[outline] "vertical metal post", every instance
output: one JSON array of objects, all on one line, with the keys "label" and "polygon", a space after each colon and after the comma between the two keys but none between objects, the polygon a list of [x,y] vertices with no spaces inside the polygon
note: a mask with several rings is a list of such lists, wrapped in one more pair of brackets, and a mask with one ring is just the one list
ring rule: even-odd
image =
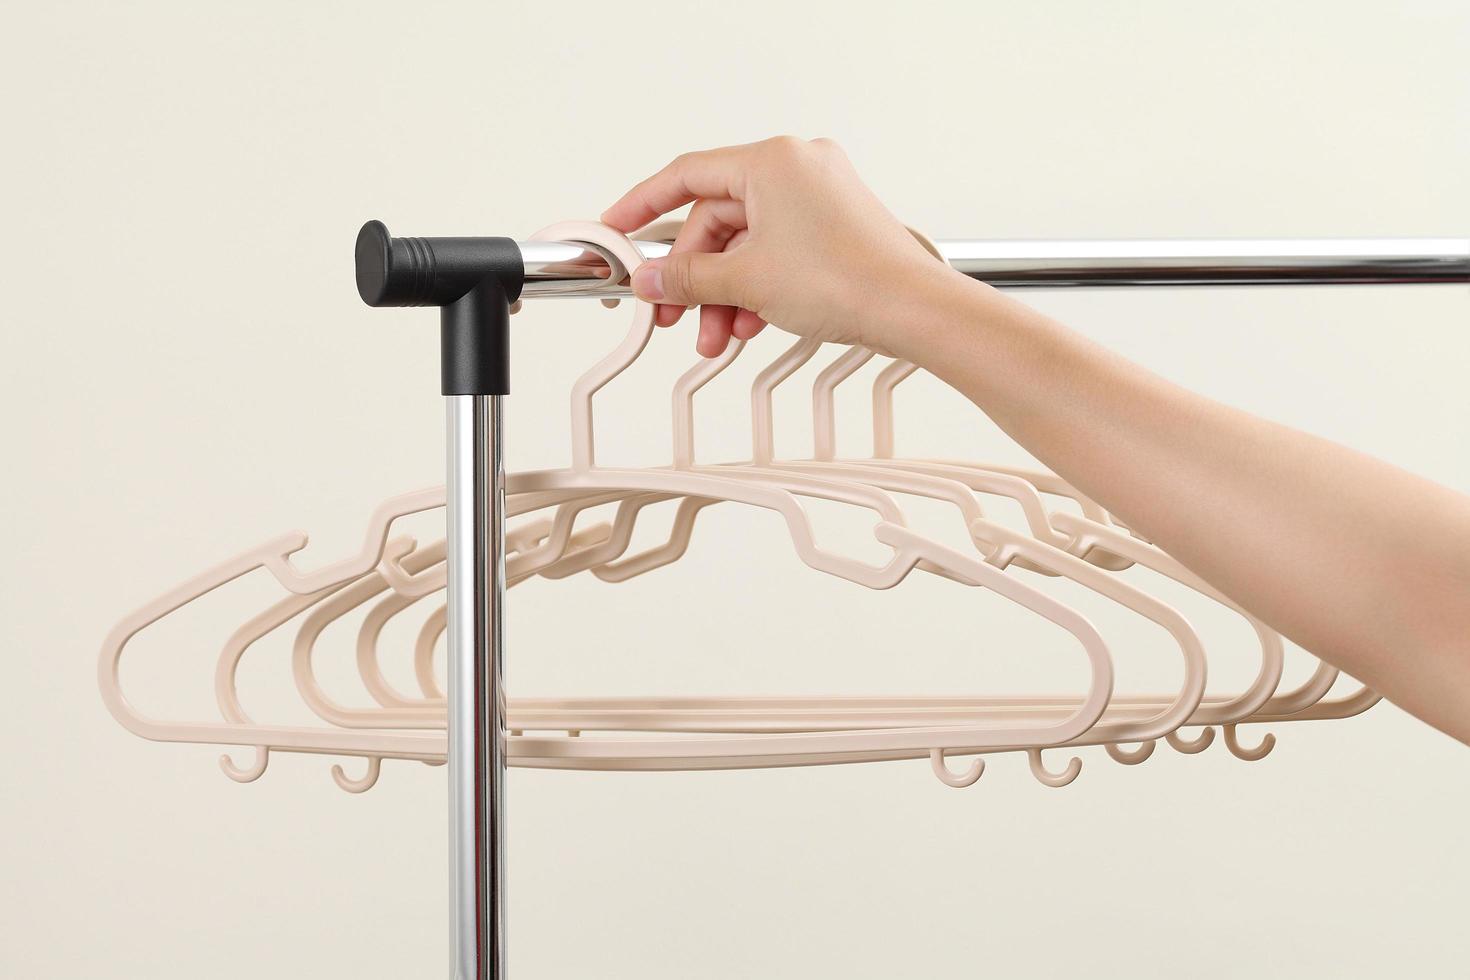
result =
[{"label": "vertical metal post", "polygon": [[451,961],[454,980],[501,980],[505,979],[504,839],[505,701],[502,683],[504,635],[504,491],[502,395],[448,395],[447,401],[448,457],[447,504],[448,706],[448,764],[450,789]]},{"label": "vertical metal post", "polygon": [[354,248],[356,285],[363,302],[372,307],[440,306],[441,385],[447,403],[447,602],[448,688],[447,732],[450,797],[451,961],[454,980],[505,980],[504,839],[505,700],[502,683],[504,632],[504,491],[502,397],[509,391],[509,307],[521,294],[525,271],[519,247],[509,238],[394,238],[380,221],[369,221],[360,228]]}]

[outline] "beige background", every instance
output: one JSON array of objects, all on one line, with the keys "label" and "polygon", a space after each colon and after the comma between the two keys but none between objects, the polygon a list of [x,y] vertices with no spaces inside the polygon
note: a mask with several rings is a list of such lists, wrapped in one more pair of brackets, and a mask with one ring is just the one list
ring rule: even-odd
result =
[{"label": "beige background", "polygon": [[[194,571],[287,528],[311,530],[313,564],[352,548],[378,499],[442,479],[433,315],[363,309],[351,284],[350,242],[369,216],[408,234],[526,234],[556,219],[590,216],[675,152],[785,132],[836,137],[898,214],[937,237],[1387,236],[1470,235],[1470,9],[1464,4],[892,4],[875,17],[850,4],[588,5],[557,4],[13,4],[0,34],[7,166],[3,204],[5,499],[3,759],[0,798],[0,975],[8,977],[431,977],[445,974],[444,772],[390,762],[377,789],[355,798],[331,785],[328,760],[285,756],[248,787],[223,778],[211,747],[147,744],[105,713],[95,689],[95,652],[111,622]],[[1065,791],[1041,787],[1010,757],[964,793],[940,786],[924,764],[723,774],[512,773],[511,926],[516,977],[1463,976],[1470,946],[1465,927],[1470,753],[1386,704],[1353,721],[1279,728],[1280,747],[1262,764],[1167,751],[1134,770],[1087,749],[1082,777]],[[685,562],[634,583],[532,582],[514,596],[510,680],[517,693],[935,691],[1064,688],[1078,676],[1064,648],[997,599],[918,579],[879,596],[800,567],[774,520],[712,510]],[[1038,294],[1036,303],[1184,384],[1470,490],[1468,293],[1465,288]],[[620,332],[626,313],[543,303],[517,322],[510,436],[515,469],[565,462],[567,383]],[[150,638],[125,674],[140,705],[183,718],[209,715],[212,662],[226,626],[265,591]],[[666,452],[668,382],[693,356],[690,330],[659,335],[644,364],[601,403],[606,459],[646,463]],[[901,451],[1024,459],[956,396],[917,380],[899,398]],[[1157,632],[1096,604],[1090,611],[1120,654],[1120,687],[1166,689],[1178,671]],[[721,379],[700,402],[709,459],[745,451],[742,380]],[[251,659],[241,684],[263,715],[292,716],[285,639]],[[1217,647],[1221,690],[1250,676],[1249,637],[1225,615],[1197,610]],[[862,384],[842,400],[843,449],[867,450]],[[794,386],[780,402],[786,450],[804,448],[804,395]],[[347,631],[325,653],[333,678],[349,681]],[[782,346],[774,334],[753,348],[739,379]]]}]

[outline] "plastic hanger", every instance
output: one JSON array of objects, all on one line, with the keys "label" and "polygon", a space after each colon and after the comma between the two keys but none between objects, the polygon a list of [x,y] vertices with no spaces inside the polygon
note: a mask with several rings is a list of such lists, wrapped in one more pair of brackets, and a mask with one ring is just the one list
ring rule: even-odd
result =
[{"label": "plastic hanger", "polygon": [[[951,567],[955,578],[991,579],[988,586],[1042,614],[1080,638],[1092,666],[1093,686],[1081,705],[1059,724],[1046,724],[1050,719],[1029,718],[1019,725],[955,725],[881,731],[803,732],[741,744],[734,759],[730,741],[647,739],[628,741],[601,739],[556,750],[562,765],[615,768],[726,767],[795,754],[801,757],[820,755],[834,761],[865,761],[872,757],[908,757],[936,742],[986,745],[1042,742],[1046,744],[1068,732],[1085,731],[1105,709],[1111,686],[1111,664],[1100,636],[1078,614],[976,560],[947,550],[904,528],[884,524],[879,532],[897,546],[905,543],[931,561]],[[323,716],[337,725],[354,726],[369,723],[378,728],[442,726],[442,711],[411,713],[406,709],[344,709],[328,701],[300,667],[322,627],[389,586],[380,574],[370,574],[333,593],[308,619],[297,641],[298,686],[315,710],[327,703]],[[442,558],[437,545],[405,555],[403,565],[411,574]],[[512,739],[512,758],[538,759],[545,740],[536,740],[523,749]],[[306,600],[297,599],[288,610],[271,618],[273,625],[301,611]],[[356,790],[357,785],[334,772],[343,787]],[[264,635],[261,629],[251,629],[250,636]],[[244,712],[235,707],[231,712],[241,719]]]},{"label": "plastic hanger", "polygon": [[[757,463],[769,461],[769,396],[774,384],[785,378],[816,349],[816,345],[799,344],[763,373],[755,389],[756,445]],[[968,506],[967,519],[983,520],[973,497],[959,484],[927,477],[916,478],[876,471],[861,473],[871,478],[890,481],[909,491],[929,492],[935,489],[964,508]],[[675,403],[689,405],[694,391],[727,364],[739,350],[738,345],[730,354],[716,362],[699,366],[687,373],[676,388]],[[1119,601],[1134,604],[1142,603],[1155,620],[1169,624],[1167,620],[1159,620],[1149,598],[1114,580],[1092,576],[1093,586],[1109,592]],[[676,469],[689,469],[692,465],[692,440],[689,413],[676,411]],[[1203,656],[1196,651],[1189,663],[1179,703],[1198,704],[1204,668]],[[629,515],[635,514],[644,501],[624,502],[609,542],[614,548],[625,545],[627,534],[618,534],[619,529],[630,526]],[[1015,535],[1008,549],[997,549],[995,553],[1009,555],[1001,564],[1027,553],[1045,556],[1045,551],[1036,543]],[[785,478],[785,474],[762,470],[750,471],[742,467],[741,477],[754,479]],[[1158,717],[1158,721],[1167,724],[1182,719],[1178,705]],[[575,505],[563,504],[556,519],[563,527],[570,526],[565,518]],[[594,548],[585,558],[582,566],[609,555]],[[586,417],[584,432],[589,443],[591,428],[590,413],[578,413],[577,418]],[[990,534],[1003,538],[1011,533],[994,525]],[[638,259],[630,254],[625,261],[630,268],[635,268]],[[843,473],[839,467],[838,472],[850,477],[854,471]],[[1054,568],[1043,561],[1037,566]],[[1132,731],[1154,731],[1135,727]],[[759,436],[764,431],[765,441]]]},{"label": "plastic hanger", "polygon": [[[1070,566],[1057,560],[1048,547],[985,520],[971,494],[962,484],[927,477],[826,465],[820,471],[851,479],[858,476],[886,482],[885,488],[940,496],[957,504],[970,522],[982,522],[994,544],[991,561],[1000,568],[1015,558],[1026,558],[1031,565],[1055,572],[1068,567],[1071,577],[1141,612],[1175,634],[1186,657],[1186,678],[1176,703],[1146,722],[1119,723],[1118,732],[1148,732],[1150,737],[1171,733],[1198,705],[1203,692],[1204,658],[1193,630],[1173,610],[1164,613],[1159,602],[1078,562]],[[712,468],[746,480],[786,479],[786,464],[777,467],[772,463],[770,397],[773,388],[809,358],[819,345],[806,341],[800,341],[764,370],[753,389],[753,414],[755,434],[754,464]],[[681,378],[675,389],[675,469],[695,472],[692,447],[692,395],[736,358],[743,345],[736,342],[721,357],[699,363]],[[595,549],[586,556],[587,560],[610,558],[630,537],[632,520],[640,507],[636,503],[620,508],[606,551]],[[660,548],[669,553],[682,553],[692,521],[681,527],[683,539]],[[1034,768],[1042,779],[1053,779],[1036,764]]]},{"label": "plastic hanger", "polygon": [[[1203,689],[1204,661],[1196,637],[1178,614],[1171,610],[1161,613],[1166,607],[1117,580],[1071,558],[1071,578],[1079,571],[1088,578],[1088,584],[1139,610],[1175,633],[1187,657],[1186,680],[1174,706],[1165,705],[1159,714],[1146,720],[1122,723],[1119,730],[1140,736],[1169,732],[1197,706]],[[1030,554],[1042,564],[1046,564],[1047,552],[1055,550],[996,525],[990,529],[993,536],[1008,540],[1008,554]],[[689,425],[677,426],[681,446],[676,455],[676,464],[681,466],[693,458]],[[690,378],[686,373],[686,384],[681,385],[686,398],[696,390],[698,377]],[[1043,780],[1058,784],[1057,779],[1041,769],[1038,761],[1032,767]],[[896,475],[879,472],[877,476],[893,480]],[[958,489],[973,504],[963,486]],[[612,540],[618,539],[615,522]],[[598,548],[592,548],[590,553],[597,557]],[[707,369],[699,372],[707,376]],[[778,375],[781,364],[777,361]],[[999,564],[1008,563],[1009,557]]]},{"label": "plastic hanger", "polygon": [[[587,448],[587,453],[579,457],[588,467],[591,462],[591,453],[588,452],[591,447],[591,425],[589,425],[590,420],[588,415],[587,420],[587,425],[584,426],[585,438],[574,438],[575,446],[580,448],[584,447]],[[579,383],[579,391],[585,392],[584,404],[591,396],[591,392],[594,392],[602,383],[606,383],[606,378],[592,378],[593,383],[588,383],[588,378],[584,375],[584,382]],[[335,713],[328,717],[333,719],[331,720],[345,721],[345,723],[354,723],[356,718],[346,717],[339,713]],[[905,535],[898,535],[898,533],[889,533],[889,538],[893,541],[903,541]],[[576,236],[563,234],[564,229],[557,229],[557,232],[550,232],[556,237],[562,237],[571,238]],[[312,692],[309,685],[304,685],[303,693],[310,693],[315,700],[319,692]],[[409,723],[420,723],[420,718],[414,717],[409,719]],[[329,621],[325,613],[317,621]],[[612,373],[616,373],[616,371],[627,365],[622,363],[622,366],[617,366]],[[585,485],[572,485],[576,489],[584,489]],[[620,350],[625,351],[629,346],[626,342]],[[310,632],[310,630],[303,630],[303,636]],[[891,526],[884,529],[892,532]],[[304,649],[309,649],[309,644],[305,644]],[[548,489],[546,485],[537,489]],[[641,344],[638,344],[638,350],[641,350]],[[298,651],[303,648],[303,646],[298,646]],[[635,325],[636,332],[639,325]],[[604,360],[604,364],[607,364],[607,360]],[[297,663],[301,663],[300,657]],[[412,707],[406,709],[412,711]],[[574,458],[579,458],[576,454]],[[637,354],[636,350],[633,354]],[[633,262],[628,264],[635,264]]]}]

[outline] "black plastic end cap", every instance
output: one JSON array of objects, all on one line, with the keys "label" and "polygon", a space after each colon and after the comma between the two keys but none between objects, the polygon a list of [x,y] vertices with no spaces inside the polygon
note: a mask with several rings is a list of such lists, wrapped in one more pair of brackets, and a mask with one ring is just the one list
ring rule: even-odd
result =
[{"label": "black plastic end cap", "polygon": [[[460,283],[441,283],[434,250],[429,240],[412,238],[393,238],[382,221],[371,220],[360,229],[355,246],[356,283],[360,296],[371,307],[388,307],[439,305],[451,301],[466,288]],[[447,285],[456,295],[442,297],[436,294],[436,288]]]},{"label": "black plastic end cap", "polygon": [[355,245],[356,284],[360,296],[367,305],[374,307],[385,305],[388,298],[388,285],[392,267],[392,237],[383,222],[371,219],[363,225],[358,234]]}]

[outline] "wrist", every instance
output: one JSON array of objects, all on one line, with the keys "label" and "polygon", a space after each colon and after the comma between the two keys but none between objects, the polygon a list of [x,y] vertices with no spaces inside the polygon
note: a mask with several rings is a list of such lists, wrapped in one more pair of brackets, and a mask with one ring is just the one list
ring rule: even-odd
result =
[{"label": "wrist", "polygon": [[914,328],[904,342],[904,356],[959,392],[998,421],[1028,414],[1056,388],[1058,375],[1076,367],[1066,328],[1021,302],[991,286],[945,268],[946,278],[930,284],[920,315],[913,318]]},{"label": "wrist", "polygon": [[984,341],[981,336],[1002,311],[1006,298],[988,284],[972,279],[947,266],[931,263],[910,272],[893,296],[883,338],[889,354],[912,362],[932,373],[943,376],[945,365],[952,365],[957,358],[976,355]]}]

